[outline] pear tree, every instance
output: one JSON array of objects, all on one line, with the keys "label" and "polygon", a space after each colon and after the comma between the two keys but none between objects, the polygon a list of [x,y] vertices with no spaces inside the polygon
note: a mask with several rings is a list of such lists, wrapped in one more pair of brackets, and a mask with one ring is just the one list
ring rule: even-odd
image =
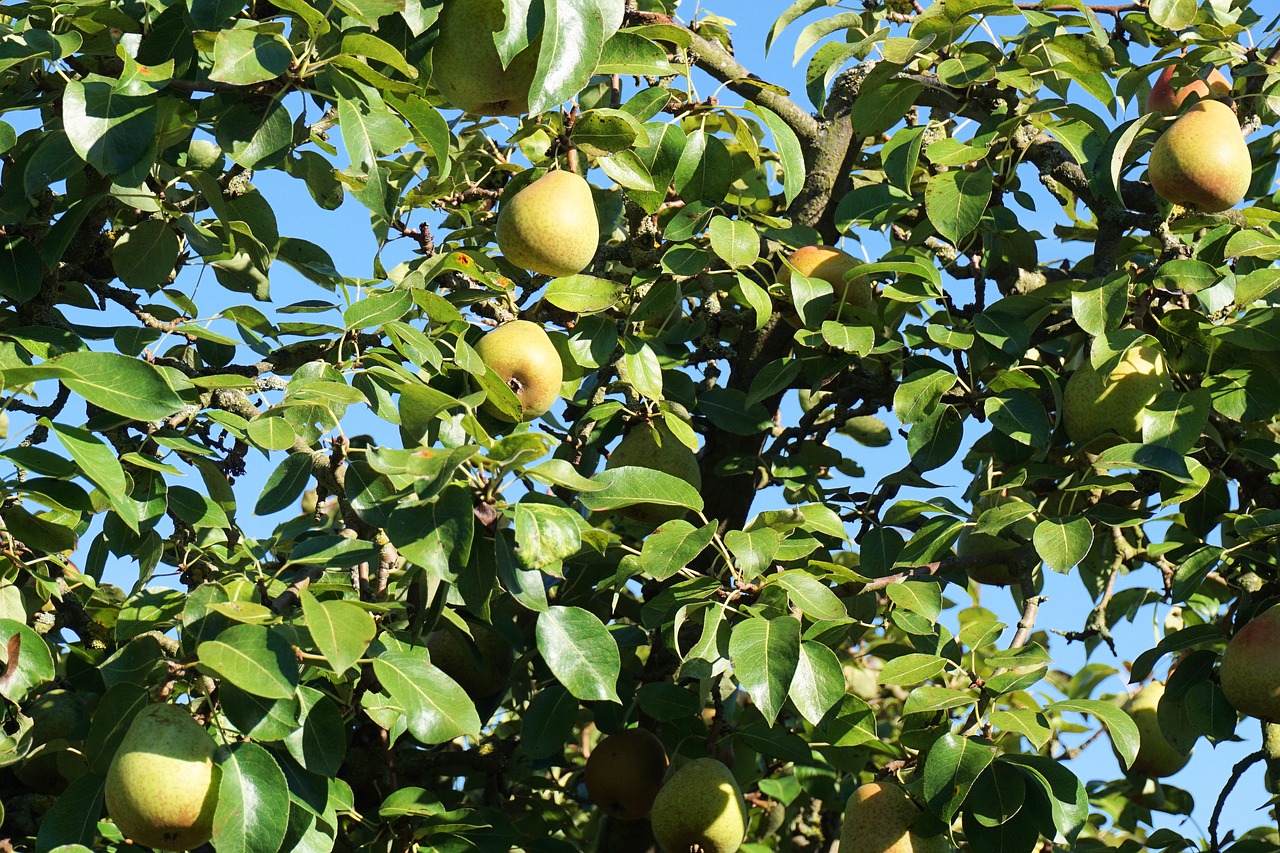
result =
[{"label": "pear tree", "polygon": [[730,3],[665,0],[13,0],[0,15],[0,850],[58,851],[699,853],[1008,853],[1280,850],[1280,206],[1274,193],[1280,141],[1280,19],[1249,0],[881,0]]}]

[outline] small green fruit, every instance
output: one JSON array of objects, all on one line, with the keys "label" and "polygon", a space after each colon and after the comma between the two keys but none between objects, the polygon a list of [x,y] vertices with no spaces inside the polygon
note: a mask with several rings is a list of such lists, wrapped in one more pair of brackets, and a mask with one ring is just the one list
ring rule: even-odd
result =
[{"label": "small green fruit", "polygon": [[220,163],[223,155],[222,149],[214,142],[204,139],[193,139],[189,142],[186,158],[187,168],[196,171],[204,171],[211,170]]},{"label": "small green fruit", "polygon": [[1140,744],[1137,755],[1131,767],[1132,772],[1155,778],[1173,775],[1182,769],[1188,762],[1190,754],[1181,752],[1163,734],[1158,721],[1158,705],[1165,692],[1165,686],[1163,682],[1153,681],[1143,687],[1127,701],[1123,707],[1136,724],[1139,732]]},{"label": "small green fruit", "polygon": [[467,638],[457,626],[447,625],[428,634],[426,645],[433,664],[460,685],[474,701],[482,701],[506,690],[510,682],[514,661],[514,652],[508,642],[488,626],[478,622],[467,620],[472,638]]},{"label": "small green fruit", "polygon": [[159,704],[146,707],[134,718],[109,767],[105,785],[105,800],[108,813],[125,836],[136,843],[161,850],[184,851],[200,846],[211,838],[221,772],[212,761],[216,745],[206,730],[197,723],[184,708],[171,704]]},{"label": "small green fruit", "polygon": [[912,825],[922,812],[899,785],[891,782],[871,782],[863,785],[854,790],[847,803],[842,825],[840,847],[841,853],[946,853],[950,847],[942,836],[923,838],[910,831]]},{"label": "small green fruit", "polygon": [[667,754],[660,740],[646,729],[635,728],[625,730],[601,740],[592,751],[584,769],[584,782],[590,799],[604,812],[620,819],[630,821],[648,817],[655,798],[662,785],[668,764]]},{"label": "small green fruit", "polygon": [[557,277],[574,275],[586,268],[596,253],[599,237],[599,226],[590,186],[582,177],[570,171],[553,171],[525,186],[509,199],[505,199],[499,213],[496,230],[498,246],[508,261],[527,270]]},{"label": "small green fruit", "polygon": [[1280,721],[1280,667],[1275,666],[1276,650],[1280,648],[1280,607],[1272,607],[1252,619],[1233,636],[1223,653],[1219,670],[1220,683],[1227,700],[1239,713],[1274,722]]},{"label": "small green fruit", "polygon": [[[675,436],[663,420],[635,424],[612,452],[606,464],[606,470],[628,466],[649,468],[680,478],[700,491],[702,482],[699,465],[695,453]],[[626,517],[655,526],[686,515],[684,507],[656,504],[635,504],[619,510]]]},{"label": "small green fruit", "polygon": [[1252,179],[1252,159],[1234,112],[1222,102],[1205,100],[1195,104],[1173,123],[1157,141],[1150,154],[1148,170],[1151,183],[1156,192],[1167,201],[1211,213],[1230,209],[1245,197]]},{"label": "small green fruit", "polygon": [[[515,320],[504,324],[487,333],[475,347],[481,359],[513,390],[521,405],[523,421],[531,420],[548,412],[558,397],[563,377],[563,366],[556,348],[542,327],[529,321]],[[486,403],[485,410],[496,417],[505,417],[500,411]]]},{"label": "small green fruit", "polygon": [[1064,418],[1067,432],[1074,442],[1083,444],[1109,431],[1115,432],[1127,441],[1141,441],[1144,413],[1158,395],[1168,387],[1168,376],[1164,357],[1157,348],[1143,345],[1130,348],[1105,379],[1087,362],[1076,371],[1067,383],[1064,393]]},{"label": "small green fruit", "polygon": [[681,767],[665,783],[655,799],[650,820],[655,836],[665,853],[735,853],[740,847],[745,834],[747,821],[746,806],[737,782],[727,766],[711,758],[698,758]]},{"label": "small green fruit", "polygon": [[536,72],[541,41],[540,33],[503,68],[493,37],[505,27],[505,5],[503,0],[457,0],[443,4],[438,21],[438,34],[432,50],[433,85],[452,106],[472,114],[490,116],[518,116],[527,112],[529,107],[529,91]]}]

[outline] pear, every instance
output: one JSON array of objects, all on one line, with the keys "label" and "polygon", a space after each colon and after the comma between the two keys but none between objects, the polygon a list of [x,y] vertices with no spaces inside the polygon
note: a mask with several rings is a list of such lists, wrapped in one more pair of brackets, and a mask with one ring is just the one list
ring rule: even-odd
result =
[{"label": "pear", "polygon": [[1128,441],[1141,441],[1144,413],[1159,393],[1167,389],[1169,384],[1165,360],[1159,350],[1152,346],[1140,345],[1129,349],[1105,379],[1087,362],[1077,369],[1066,385],[1064,393],[1064,419],[1068,435],[1078,443],[1085,443],[1106,432],[1113,431]]},{"label": "pear", "polygon": [[[1001,535],[985,533],[974,533],[969,527],[961,533],[956,548],[958,557],[966,557],[995,553],[1011,550],[1018,547],[1018,543]],[[1000,586],[1009,586],[1019,582],[1016,564],[1008,562],[994,562],[969,567],[965,570],[968,577],[981,584]]]},{"label": "pear", "polygon": [[[700,490],[702,483],[698,461],[695,453],[675,436],[663,420],[634,425],[609,456],[606,469],[629,466],[649,468],[680,478]],[[625,516],[654,526],[684,516],[686,511],[683,507],[654,504],[635,504],[619,510]]]},{"label": "pear", "polygon": [[1204,212],[1219,212],[1231,208],[1244,198],[1252,178],[1252,160],[1235,114],[1228,106],[1218,101],[1205,100],[1195,104],[1173,123],[1157,141],[1150,154],[1148,171],[1153,188],[1165,201],[1199,209]]},{"label": "pear", "polygon": [[647,817],[663,781],[668,765],[667,753],[660,740],[646,729],[634,728],[609,736],[598,743],[587,760],[583,776],[589,798],[604,812],[619,819],[632,821]]},{"label": "pear", "polygon": [[1223,653],[1219,670],[1220,683],[1227,700],[1239,713],[1274,722],[1280,721],[1280,667],[1276,666],[1277,649],[1280,649],[1280,607],[1272,607],[1252,619],[1233,636]]},{"label": "pear", "polygon": [[449,104],[468,113],[486,116],[518,116],[528,112],[530,87],[536,72],[541,39],[540,34],[515,56],[504,69],[494,42],[494,34],[504,30],[505,21],[504,0],[454,0],[443,5],[439,15],[437,36],[432,51],[433,84]]},{"label": "pear", "polygon": [[559,277],[577,274],[587,267],[596,253],[599,239],[599,225],[589,184],[576,173],[560,170],[551,172],[520,189],[513,197],[504,199],[497,221],[497,243],[504,256],[512,263],[531,271]]},{"label": "pear", "polygon": [[1216,69],[1212,70],[1206,80],[1197,77],[1185,86],[1175,91],[1172,85],[1175,67],[1171,65],[1163,69],[1152,88],[1148,97],[1146,113],[1159,113],[1169,116],[1176,115],[1183,103],[1193,95],[1205,100],[1211,96],[1226,96],[1231,94],[1232,88],[1230,81]]},{"label": "pear", "polygon": [[722,763],[712,758],[698,758],[678,769],[663,786],[654,801],[650,820],[655,838],[665,853],[733,853],[739,849],[745,834],[747,821],[746,805],[737,782],[730,770]]},{"label": "pear", "polygon": [[473,639],[468,639],[460,629],[450,624],[429,633],[426,643],[431,659],[431,663],[459,684],[474,701],[481,701],[506,691],[510,681],[514,662],[514,651],[504,638],[487,625],[468,620],[468,625]]},{"label": "pear", "polygon": [[206,730],[198,724],[184,708],[171,704],[156,704],[143,709],[134,719],[110,764],[105,784],[105,800],[108,813],[125,837],[139,844],[160,850],[186,851],[206,843],[211,837],[221,772],[211,760],[217,746]]},{"label": "pear", "polygon": [[1161,730],[1158,720],[1158,705],[1165,692],[1165,683],[1152,681],[1127,700],[1123,708],[1135,722],[1139,731],[1140,743],[1137,755],[1131,767],[1132,772],[1155,778],[1173,775],[1182,769],[1188,762],[1190,754],[1182,752],[1169,742]]},{"label": "pear", "polygon": [[862,785],[854,790],[847,803],[841,830],[840,853],[946,853],[951,849],[943,836],[923,838],[910,831],[913,823],[922,812],[898,784],[891,782],[873,782]]},{"label": "pear", "polygon": [[[853,276],[846,281],[845,274],[863,265],[857,258],[837,248],[821,245],[815,245],[798,248],[787,259],[801,274],[827,282],[833,289],[833,302],[829,317],[839,320],[846,306],[865,308],[871,305],[873,298],[870,283],[866,277]],[[790,286],[792,269],[784,265],[777,276],[781,284]],[[797,315],[787,312],[786,319],[794,326],[799,327],[802,323]]]},{"label": "pear", "polygon": [[[531,420],[549,411],[558,397],[563,377],[563,366],[556,348],[543,328],[531,321],[515,320],[506,323],[487,333],[475,347],[481,358],[512,390],[520,402],[522,410],[522,420]],[[487,404],[484,409],[497,417],[505,417],[495,408]]]}]

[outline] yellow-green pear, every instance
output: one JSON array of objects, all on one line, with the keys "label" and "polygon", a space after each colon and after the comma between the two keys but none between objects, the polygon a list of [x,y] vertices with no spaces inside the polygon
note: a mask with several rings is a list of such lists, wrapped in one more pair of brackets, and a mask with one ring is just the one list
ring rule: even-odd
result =
[{"label": "yellow-green pear", "polygon": [[519,190],[510,198],[504,198],[497,222],[497,243],[504,256],[513,264],[531,271],[559,277],[577,274],[587,267],[596,253],[599,237],[599,225],[590,186],[582,177],[570,171],[559,170],[550,172]]},{"label": "yellow-green pear", "polygon": [[[678,439],[663,420],[635,424],[612,452],[606,464],[606,469],[629,466],[649,468],[680,478],[700,491],[702,483],[698,461],[694,451]],[[687,511],[683,507],[658,504],[635,504],[619,510],[625,516],[646,523],[656,525],[684,516]]]},{"label": "yellow-green pear", "polygon": [[1272,607],[1252,619],[1233,636],[1223,653],[1219,670],[1220,684],[1227,699],[1234,708],[1241,713],[1271,722],[1280,722],[1280,666],[1276,666],[1277,652],[1280,647],[1280,607]]},{"label": "yellow-green pear", "polygon": [[435,630],[428,635],[426,644],[432,663],[461,686],[472,699],[477,701],[488,699],[496,694],[505,692],[510,683],[514,662],[514,650],[504,638],[487,625],[469,620],[467,624],[471,634],[470,639],[456,626],[449,624]]},{"label": "yellow-green pear", "polygon": [[1244,198],[1251,182],[1252,172],[1251,156],[1234,112],[1223,102],[1206,100],[1195,104],[1173,123],[1157,141],[1150,154],[1148,170],[1153,189],[1165,200],[1206,212],[1219,212],[1231,208]]},{"label": "yellow-green pear", "polygon": [[662,785],[668,764],[667,754],[661,741],[647,729],[634,728],[619,732],[600,741],[592,751],[586,763],[583,777],[589,798],[603,811],[612,816],[629,821],[648,817],[655,798]]},{"label": "yellow-green pear", "polygon": [[736,853],[745,835],[747,820],[746,805],[737,782],[729,768],[714,758],[697,758],[675,771],[662,787],[654,801],[650,820],[655,838],[665,853]]},{"label": "yellow-green pear", "polygon": [[946,853],[951,849],[943,836],[923,838],[910,831],[912,826],[922,812],[898,784],[886,781],[867,783],[855,789],[847,802],[841,830],[840,853]]},{"label": "yellow-green pear", "polygon": [[[838,248],[822,245],[815,245],[799,248],[788,257],[789,263],[803,275],[827,282],[833,289],[833,303],[828,316],[837,320],[843,315],[845,306],[864,308],[871,306],[873,295],[868,277],[853,276],[845,280],[846,273],[863,265],[861,261]],[[790,286],[792,269],[784,265],[777,276],[781,284]],[[801,326],[799,317],[789,311],[784,316],[795,327]]]},{"label": "yellow-green pear", "polygon": [[1158,708],[1161,697],[1165,694],[1165,683],[1152,681],[1127,700],[1123,707],[1136,724],[1140,738],[1139,750],[1131,767],[1132,772],[1155,778],[1173,775],[1182,769],[1188,762],[1190,754],[1181,752],[1163,734],[1158,721]]},{"label": "yellow-green pear", "polygon": [[494,34],[505,30],[504,0],[452,0],[443,5],[439,15],[437,37],[432,50],[432,76],[435,87],[449,104],[470,114],[491,116],[517,116],[528,112],[530,87],[536,71],[541,40],[540,33],[503,68],[494,40]]},{"label": "yellow-green pear", "polygon": [[1176,66],[1170,65],[1163,70],[1153,85],[1148,98],[1146,111],[1150,113],[1157,112],[1167,116],[1175,115],[1187,99],[1193,95],[1203,99],[1212,96],[1230,95],[1232,88],[1230,81],[1215,68],[1208,74],[1207,81],[1198,77],[1176,91],[1173,87],[1172,82]]},{"label": "yellow-green pear", "polygon": [[[488,332],[475,347],[481,359],[513,390],[521,405],[523,420],[531,420],[549,411],[558,397],[563,377],[563,365],[554,344],[542,327],[530,321],[516,320],[506,323]],[[487,404],[484,409],[497,417],[503,417],[502,412]]]},{"label": "yellow-green pear", "polygon": [[108,813],[124,836],[138,844],[161,850],[184,851],[200,846],[211,838],[221,772],[211,759],[217,745],[205,729],[198,724],[184,708],[171,704],[157,704],[146,707],[134,718],[109,767],[105,784],[105,800]]},{"label": "yellow-green pear", "polygon": [[1153,346],[1141,345],[1129,349],[1105,379],[1087,362],[1077,369],[1066,385],[1064,393],[1064,417],[1067,434],[1078,443],[1085,443],[1106,432],[1114,432],[1129,442],[1141,440],[1144,413],[1158,395],[1169,387],[1166,363],[1160,351]]}]

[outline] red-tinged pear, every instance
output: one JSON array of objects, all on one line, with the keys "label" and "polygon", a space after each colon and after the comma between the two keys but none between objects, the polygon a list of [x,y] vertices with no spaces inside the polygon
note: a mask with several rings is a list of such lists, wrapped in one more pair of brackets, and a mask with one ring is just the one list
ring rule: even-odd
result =
[{"label": "red-tinged pear", "polygon": [[589,798],[604,812],[622,820],[632,821],[647,817],[663,781],[668,765],[668,758],[662,742],[647,729],[633,728],[610,736],[598,742],[587,761],[583,776]]},{"label": "red-tinged pear", "polygon": [[1165,693],[1165,683],[1152,681],[1127,700],[1123,708],[1134,721],[1138,729],[1140,740],[1139,750],[1130,769],[1132,772],[1156,778],[1174,775],[1186,765],[1190,757],[1190,753],[1184,753],[1167,740],[1161,729],[1158,720],[1158,709],[1160,701]]},{"label": "red-tinged pear", "polygon": [[453,0],[444,4],[439,13],[437,37],[432,50],[432,77],[434,86],[451,106],[475,115],[494,116],[518,116],[528,112],[530,88],[537,69],[541,38],[540,34],[504,68],[494,41],[494,34],[503,31],[505,26],[504,0]]},{"label": "red-tinged pear", "polygon": [[1272,607],[1252,619],[1235,634],[1224,651],[1219,670],[1220,685],[1229,703],[1239,712],[1256,718],[1280,723],[1280,667],[1276,666],[1276,652],[1280,647],[1280,607]]},{"label": "red-tinged pear", "polygon": [[741,845],[746,831],[747,819],[746,805],[737,781],[727,766],[713,758],[700,758],[689,762],[673,773],[660,790],[654,802],[650,820],[653,832],[664,853],[735,853]]},{"label": "red-tinged pear", "polygon": [[1064,392],[1064,419],[1068,436],[1078,443],[1085,443],[1107,432],[1114,432],[1127,441],[1134,442],[1141,440],[1144,413],[1155,399],[1169,384],[1166,362],[1160,351],[1153,346],[1141,345],[1129,349],[1105,379],[1087,362],[1079,367],[1067,382]]},{"label": "red-tinged pear", "polygon": [[221,770],[211,760],[217,746],[207,731],[196,722],[187,710],[174,704],[156,704],[143,709],[132,722],[109,767],[105,784],[106,810],[123,835],[135,843],[160,850],[187,851],[211,840]]},{"label": "red-tinged pear", "polygon": [[1204,100],[1193,105],[1169,127],[1157,141],[1150,155],[1148,170],[1153,189],[1167,201],[1211,213],[1229,209],[1245,198],[1252,178],[1252,159],[1235,114],[1230,107],[1220,101]]},{"label": "red-tinged pear", "polygon": [[527,270],[558,277],[577,274],[587,267],[596,253],[599,239],[599,225],[589,183],[575,173],[561,170],[551,172],[522,188],[510,198],[504,198],[497,222],[497,240],[499,248],[508,261]]},{"label": "red-tinged pear", "polygon": [[[680,478],[700,491],[702,483],[699,465],[695,452],[678,439],[663,420],[635,424],[612,452],[606,464],[606,470],[628,466],[649,468]],[[657,526],[667,521],[683,517],[688,511],[682,507],[659,504],[634,504],[618,511],[627,517]]]},{"label": "red-tinged pear", "polygon": [[1176,91],[1171,83],[1175,73],[1175,65],[1164,68],[1153,85],[1148,98],[1146,112],[1151,113],[1160,113],[1167,116],[1175,116],[1185,101],[1193,95],[1200,98],[1230,96],[1232,89],[1230,81],[1217,69],[1211,71],[1206,80],[1198,77]]},{"label": "red-tinged pear", "polygon": [[922,837],[911,831],[913,824],[922,812],[901,787],[892,782],[871,782],[856,788],[847,802],[841,830],[840,853],[947,853],[951,848],[943,836]]},{"label": "red-tinged pear", "polygon": [[[563,365],[554,344],[542,327],[530,321],[514,320],[497,327],[483,336],[475,348],[480,357],[512,390],[521,404],[523,421],[531,420],[549,411],[558,397],[563,377]],[[496,417],[505,417],[501,411],[486,402],[485,410]]]},{"label": "red-tinged pear", "polygon": [[[788,262],[803,275],[824,281],[831,285],[833,290],[833,302],[829,317],[840,320],[846,306],[866,308],[872,304],[873,294],[869,279],[862,276],[851,276],[846,280],[847,273],[863,265],[858,259],[838,248],[822,245],[815,245],[799,248],[788,257]],[[778,275],[778,281],[785,286],[790,286],[792,270],[784,264]],[[800,327],[799,317],[788,311],[786,318],[793,326]]]}]

